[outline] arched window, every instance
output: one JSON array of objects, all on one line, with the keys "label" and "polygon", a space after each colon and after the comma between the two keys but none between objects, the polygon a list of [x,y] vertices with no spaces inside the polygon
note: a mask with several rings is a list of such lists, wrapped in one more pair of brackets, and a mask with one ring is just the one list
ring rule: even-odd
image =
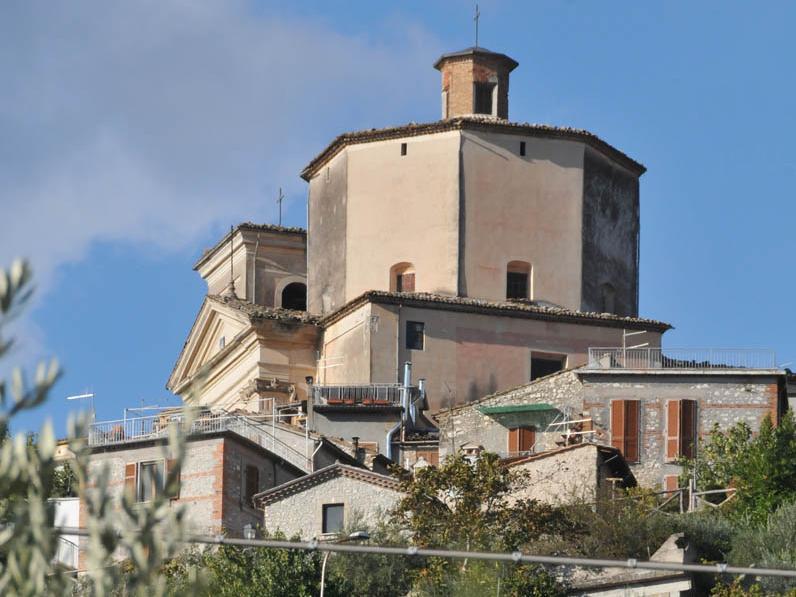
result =
[{"label": "arched window", "polygon": [[601,286],[601,311],[607,313],[615,313],[615,289],[610,283],[606,283]]},{"label": "arched window", "polygon": [[403,262],[392,266],[390,273],[390,290],[396,292],[415,292],[415,272],[414,267],[411,263]]},{"label": "arched window", "polygon": [[531,267],[530,263],[521,261],[512,261],[507,264],[506,285],[506,299],[531,299]]},{"label": "arched window", "polygon": [[283,308],[303,311],[306,311],[307,303],[307,290],[305,284],[298,282],[294,282],[289,284],[283,289],[281,299],[281,305]]}]

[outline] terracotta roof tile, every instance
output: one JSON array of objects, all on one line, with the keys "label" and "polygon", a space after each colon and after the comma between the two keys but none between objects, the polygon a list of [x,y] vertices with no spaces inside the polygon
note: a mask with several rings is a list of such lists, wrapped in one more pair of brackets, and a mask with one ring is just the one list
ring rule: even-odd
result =
[{"label": "terracotta roof tile", "polygon": [[315,325],[320,318],[305,311],[292,310],[279,307],[268,307],[251,303],[237,298],[226,297],[218,295],[208,295],[208,299],[214,302],[225,305],[243,312],[253,320],[276,320],[293,321]]}]

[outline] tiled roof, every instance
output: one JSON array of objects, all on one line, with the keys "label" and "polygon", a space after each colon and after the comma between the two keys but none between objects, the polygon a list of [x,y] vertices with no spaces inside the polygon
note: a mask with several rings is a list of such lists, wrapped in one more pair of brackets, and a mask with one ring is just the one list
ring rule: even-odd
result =
[{"label": "tiled roof", "polygon": [[509,66],[509,70],[516,68],[519,64],[517,61],[504,54],[491,51],[478,45],[477,47],[470,47],[459,51],[443,54],[434,64],[434,68],[438,69],[443,62],[448,59],[477,55],[487,56],[489,58],[505,62]]},{"label": "tiled roof", "polygon": [[326,148],[309,163],[301,173],[301,177],[308,181],[316,172],[343,148],[348,145],[425,135],[456,130],[484,130],[501,133],[515,134],[543,138],[571,140],[583,142],[606,155],[625,167],[638,176],[642,175],[647,170],[644,166],[590,132],[583,129],[526,123],[518,123],[487,116],[462,116],[430,123],[410,123],[406,125],[344,133],[335,138]]},{"label": "tiled roof", "polygon": [[381,291],[367,291],[321,319],[320,323],[325,326],[335,322],[363,304],[369,302],[383,304],[399,304],[451,311],[476,312],[491,315],[497,315],[574,323],[581,323],[613,327],[653,330],[662,332],[671,328],[670,324],[660,321],[642,318],[621,316],[607,313],[595,313],[575,311],[560,307],[538,304],[530,302],[494,301],[465,297],[461,297],[423,293],[405,293]]},{"label": "tiled roof", "polygon": [[225,305],[238,310],[246,314],[251,320],[274,320],[293,321],[315,325],[320,318],[305,311],[292,310],[279,307],[268,307],[255,304],[235,298],[228,297],[217,295],[208,295],[208,299],[214,302]]},{"label": "tiled roof", "polygon": [[400,491],[400,483],[397,479],[368,470],[339,463],[336,463],[310,474],[288,482],[258,494],[253,497],[254,502],[261,508],[311,488],[336,477],[343,476],[395,491]]},{"label": "tiled roof", "polygon": [[202,255],[193,266],[194,270],[198,269],[202,263],[220,247],[229,242],[230,235],[241,230],[260,232],[283,234],[306,236],[307,232],[306,229],[298,227],[286,227],[270,224],[258,224],[250,222],[244,222],[237,225],[232,231],[228,232],[212,247],[204,251]]}]

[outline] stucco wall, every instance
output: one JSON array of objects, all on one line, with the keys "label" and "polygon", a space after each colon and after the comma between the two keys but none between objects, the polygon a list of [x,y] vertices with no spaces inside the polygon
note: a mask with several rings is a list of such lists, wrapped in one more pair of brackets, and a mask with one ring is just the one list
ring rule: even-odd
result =
[{"label": "stucco wall", "polygon": [[[544,139],[479,131],[463,131],[462,168],[463,187],[462,226],[463,231],[461,293],[466,296],[498,300],[506,299],[506,267],[509,261],[524,261],[532,264],[532,298],[546,300],[574,310],[581,309],[581,210],[583,187],[583,144],[571,141]],[[520,141],[526,142],[526,156],[519,156]]]},{"label": "stucco wall", "polygon": [[[459,131],[348,146],[345,150],[348,156],[348,184],[345,293],[349,300],[370,289],[390,290],[390,267],[403,262],[412,263],[415,269],[415,291],[456,295],[457,287],[458,226],[458,167]],[[401,143],[407,143],[407,155],[401,156]]]},{"label": "stucco wall", "polygon": [[527,475],[521,489],[512,492],[512,497],[518,499],[531,499],[554,505],[559,505],[577,502],[595,502],[600,488],[600,476],[598,472],[602,463],[595,445],[584,445],[574,449],[566,450],[514,466],[510,470]]},{"label": "stucco wall", "polygon": [[638,178],[594,151],[586,149],[584,163],[582,271],[582,310],[597,312],[608,310],[603,304],[603,286],[609,284],[614,290],[614,314],[634,316],[638,314],[639,183]]},{"label": "stucco wall", "polygon": [[343,476],[339,476],[264,507],[265,528],[270,532],[281,531],[288,537],[298,536],[303,539],[308,539],[322,536],[322,508],[324,504],[344,504],[344,526],[354,519],[355,512],[361,515],[361,519],[367,526],[374,527],[383,518],[383,514],[390,510],[402,496],[399,492],[362,481]]},{"label": "stucco wall", "polygon": [[338,308],[345,302],[346,266],[346,244],[348,167],[347,152],[342,152],[312,178],[309,184],[308,215],[308,311],[315,313],[326,313]]},{"label": "stucco wall", "polygon": [[346,317],[324,328],[321,355],[316,376],[317,384],[336,384],[340,383],[355,384],[369,383],[371,379],[371,341],[372,333],[370,316],[371,312],[371,304],[364,304]]}]

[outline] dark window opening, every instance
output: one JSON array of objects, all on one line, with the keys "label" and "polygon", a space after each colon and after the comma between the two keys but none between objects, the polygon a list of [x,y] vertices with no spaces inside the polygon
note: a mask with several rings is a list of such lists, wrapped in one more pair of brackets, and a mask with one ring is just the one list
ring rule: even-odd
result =
[{"label": "dark window opening", "polygon": [[401,156],[403,156],[407,155],[407,143],[401,143]]},{"label": "dark window opening", "polygon": [[410,350],[424,350],[424,322],[407,321],[406,328],[406,348]]},{"label": "dark window opening", "polygon": [[415,273],[402,273],[396,275],[396,292],[415,292]]},{"label": "dark window opening", "polygon": [[523,299],[528,298],[528,285],[529,275],[524,272],[507,272],[506,294],[506,298],[511,299]]},{"label": "dark window opening", "polygon": [[548,357],[532,357],[531,362],[531,381],[560,371],[564,368],[564,358]]},{"label": "dark window opening", "polygon": [[474,90],[475,95],[474,102],[474,113],[479,114],[493,114],[493,94],[494,84],[490,83],[474,83]]},{"label": "dark window opening", "polygon": [[244,500],[247,505],[253,506],[253,502],[252,500],[253,496],[259,492],[259,470],[256,466],[248,465],[245,469]]},{"label": "dark window opening", "polygon": [[325,534],[342,532],[344,519],[344,504],[324,504],[322,507],[322,532]]},{"label": "dark window opening", "polygon": [[520,156],[525,156],[526,154],[526,143],[527,142],[523,141],[521,142],[520,143]]},{"label": "dark window opening", "polygon": [[306,284],[295,282],[287,285],[282,292],[282,308],[302,311],[306,311],[307,305],[307,295]]},{"label": "dark window opening", "polygon": [[164,460],[150,462],[142,462],[139,466],[139,473],[137,501],[142,502],[152,501],[157,496],[163,495],[165,486]]}]

